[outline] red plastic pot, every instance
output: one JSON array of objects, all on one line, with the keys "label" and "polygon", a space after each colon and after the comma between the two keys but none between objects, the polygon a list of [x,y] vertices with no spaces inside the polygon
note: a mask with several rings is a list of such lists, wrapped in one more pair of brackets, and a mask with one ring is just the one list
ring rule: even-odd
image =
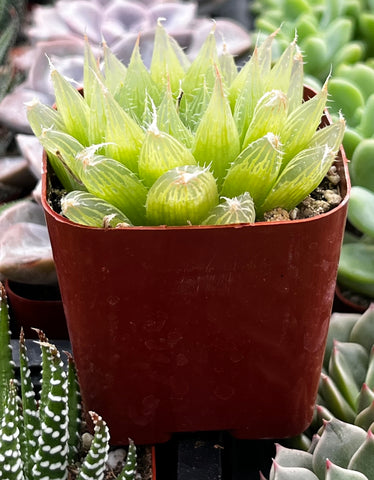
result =
[{"label": "red plastic pot", "polygon": [[[27,338],[39,338],[33,328],[42,329],[49,339],[69,339],[65,316],[62,302],[57,287],[34,285],[27,285],[5,280],[5,287],[9,303],[12,331],[13,336],[18,337],[22,326]],[[42,290],[46,295],[41,295]]]},{"label": "red plastic pot", "polygon": [[240,438],[288,437],[300,433],[310,424],[316,397],[334,294],[340,249],[344,230],[350,186],[345,153],[341,149],[336,164],[341,177],[342,204],[329,212],[310,219],[246,225],[170,227],[137,227],[108,230],[77,225],[54,212],[47,200],[50,186],[48,164],[44,158],[42,202],[46,215],[72,347],[78,369],[83,399],[87,408],[99,411],[108,422],[113,444],[124,444],[129,436],[139,444],[151,444],[166,441],[173,432],[205,430],[228,430]]}]

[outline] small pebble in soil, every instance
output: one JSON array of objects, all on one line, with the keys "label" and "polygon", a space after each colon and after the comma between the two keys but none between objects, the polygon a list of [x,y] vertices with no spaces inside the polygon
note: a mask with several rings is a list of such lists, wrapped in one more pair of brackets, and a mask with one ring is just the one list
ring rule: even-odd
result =
[{"label": "small pebble in soil", "polygon": [[120,464],[122,465],[125,460],[127,454],[126,450],[121,448],[117,448],[117,449],[110,451],[108,455],[107,464],[109,468],[115,469],[119,463]]}]

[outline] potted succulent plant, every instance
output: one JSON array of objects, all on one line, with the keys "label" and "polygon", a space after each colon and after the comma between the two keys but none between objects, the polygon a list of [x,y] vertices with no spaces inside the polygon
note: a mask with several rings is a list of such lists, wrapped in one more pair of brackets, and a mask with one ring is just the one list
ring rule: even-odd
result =
[{"label": "potted succulent plant", "polygon": [[[332,125],[325,111],[327,84],[318,94],[303,86],[303,61],[295,40],[272,68],[271,49],[273,34],[256,48],[251,58],[238,73],[232,56],[225,52],[218,57],[213,30],[192,64],[158,22],[150,71],[144,67],[137,44],[127,68],[104,47],[102,71],[86,43],[83,98],[52,66],[57,111],[34,101],[28,108],[29,122],[45,149],[42,195],[71,342],[79,373],[83,399],[88,407],[100,410],[108,421],[114,442],[124,443],[123,431],[130,432],[136,443],[155,443],[167,440],[172,432],[219,429],[232,431],[236,436],[249,438],[290,436],[303,431],[310,422],[317,390],[333,297],[350,185],[344,153],[340,146],[344,132],[344,119]],[[308,209],[319,215],[306,218]]]},{"label": "potted succulent plant", "polygon": [[[150,476],[142,476],[140,467],[137,471],[137,454],[134,442],[130,440],[126,460],[112,469],[108,464],[109,441],[110,437],[108,428],[104,420],[94,412],[90,412],[95,434],[91,436],[83,425],[81,399],[78,379],[73,357],[66,352],[68,362],[63,363],[59,350],[50,342],[42,331],[38,329],[38,334],[42,358],[42,372],[41,391],[37,391],[31,380],[31,375],[24,332],[21,330],[19,342],[19,375],[20,379],[19,392],[14,365],[10,340],[8,307],[5,289],[0,282],[0,345],[2,354],[0,358],[0,456],[1,460],[0,477],[10,480],[22,480],[30,478],[65,479],[86,479],[99,480],[108,475],[112,478],[131,480],[138,478],[149,480]],[[152,479],[155,479],[154,458],[154,449],[148,448],[152,456],[152,466],[148,465],[147,472],[151,471]],[[18,393],[22,401],[18,402]]]}]

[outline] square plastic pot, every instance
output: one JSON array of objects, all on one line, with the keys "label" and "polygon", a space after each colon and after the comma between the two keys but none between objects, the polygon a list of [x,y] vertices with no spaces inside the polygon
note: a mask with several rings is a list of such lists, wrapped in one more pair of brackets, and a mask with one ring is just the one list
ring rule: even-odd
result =
[{"label": "square plastic pot", "polygon": [[229,430],[239,438],[287,437],[300,433],[310,424],[317,392],[334,292],[350,187],[345,155],[341,148],[336,161],[343,203],[329,212],[310,219],[246,225],[168,227],[136,227],[116,229],[101,229],[77,225],[56,213],[48,202],[51,179],[48,163],[44,157],[42,201],[46,216],[74,357],[77,365],[83,399],[87,409],[94,409],[108,421],[113,444],[125,444],[129,436],[138,444],[152,444],[166,441],[173,432],[213,430]]}]

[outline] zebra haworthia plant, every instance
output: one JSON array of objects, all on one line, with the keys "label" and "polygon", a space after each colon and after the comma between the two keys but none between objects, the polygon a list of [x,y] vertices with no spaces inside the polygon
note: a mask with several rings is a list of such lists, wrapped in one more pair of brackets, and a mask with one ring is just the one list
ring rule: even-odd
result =
[{"label": "zebra haworthia plant", "polygon": [[159,20],[156,31],[152,61],[149,70],[144,66],[137,42],[128,66],[122,65],[104,43],[101,63],[96,59],[87,41],[85,46],[84,97],[51,65],[57,111],[37,101],[28,104],[28,117],[31,127],[47,152],[50,163],[67,193],[61,200],[61,213],[74,222],[97,227],[218,224],[227,223],[250,223],[263,219],[264,213],[278,207],[291,210],[318,186],[330,168],[343,138],[345,123],[343,118],[325,128],[318,130],[327,99],[327,84],[311,99],[303,101],[303,60],[295,39],[272,66],[272,44],[275,32],[257,46],[248,61],[239,72],[232,57],[226,50],[219,56],[213,28],[192,64],[181,48],[167,33]]},{"label": "zebra haworthia plant", "polygon": [[[38,331],[42,355],[42,384],[39,401],[37,401],[31,378],[24,335],[21,330],[19,346],[20,352],[20,387],[16,379],[10,345],[8,310],[5,290],[0,282],[0,471],[0,479],[9,480],[29,480],[46,479],[65,480],[69,478],[80,480],[103,480],[109,448],[109,433],[107,425],[101,417],[94,412],[90,412],[94,427],[94,435],[91,446],[85,458],[81,458],[80,446],[81,440],[81,399],[75,366],[72,356],[68,354],[68,366],[65,368],[57,348],[49,342],[43,332]],[[131,480],[135,479],[136,469],[136,448],[131,439],[125,466],[117,478]]]}]

